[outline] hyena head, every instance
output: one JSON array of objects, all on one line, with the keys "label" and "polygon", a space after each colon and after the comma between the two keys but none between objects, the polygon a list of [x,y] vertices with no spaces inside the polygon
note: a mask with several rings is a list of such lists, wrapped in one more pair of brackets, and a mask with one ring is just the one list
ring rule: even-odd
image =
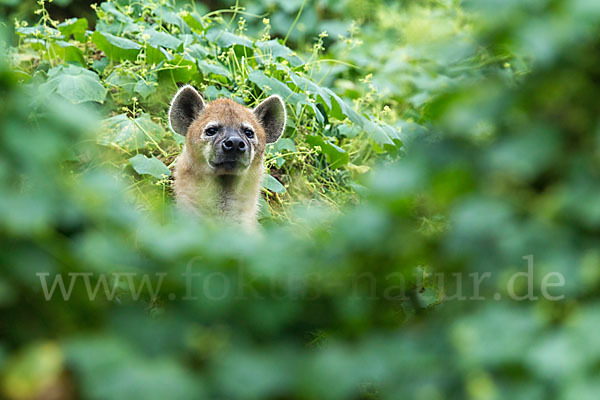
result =
[{"label": "hyena head", "polygon": [[204,174],[223,175],[242,175],[251,168],[261,166],[266,144],[276,142],[284,131],[286,120],[285,106],[280,96],[271,96],[258,105],[255,109],[251,110],[229,99],[218,99],[205,104],[199,93],[190,85],[181,88],[173,98],[169,112],[169,122],[172,130],[186,137],[186,147],[197,168]]}]

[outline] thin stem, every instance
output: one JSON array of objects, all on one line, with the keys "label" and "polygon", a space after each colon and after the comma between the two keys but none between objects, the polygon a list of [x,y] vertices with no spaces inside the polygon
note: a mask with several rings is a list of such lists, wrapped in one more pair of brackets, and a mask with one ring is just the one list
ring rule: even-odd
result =
[{"label": "thin stem", "polygon": [[299,11],[297,14],[295,19],[293,23],[287,33],[283,41],[284,46],[285,45],[290,35],[298,21],[301,15],[303,10],[306,3],[306,0],[303,0],[303,2]]}]

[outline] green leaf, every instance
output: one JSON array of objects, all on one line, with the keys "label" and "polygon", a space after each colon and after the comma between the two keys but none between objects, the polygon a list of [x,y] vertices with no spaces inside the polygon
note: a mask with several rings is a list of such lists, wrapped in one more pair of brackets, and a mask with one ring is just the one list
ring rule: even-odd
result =
[{"label": "green leaf", "polygon": [[194,32],[199,33],[203,32],[204,31],[204,27],[201,21],[201,17],[198,17],[196,13],[191,13],[188,11],[184,11],[181,16],[183,20]]},{"label": "green leaf", "polygon": [[276,142],[269,146],[272,146],[273,151],[278,151],[287,150],[291,152],[295,152],[296,150],[295,144],[293,140],[290,138],[281,138]]},{"label": "green leaf", "polygon": [[268,218],[272,217],[272,215],[268,204],[265,199],[261,196],[260,196],[258,201],[259,207],[258,218],[261,219]]},{"label": "green leaf", "polygon": [[228,79],[232,79],[230,71],[225,68],[220,64],[216,63],[210,63],[207,61],[201,60],[203,61],[198,61],[198,66],[200,70],[204,73],[210,73],[228,78]]},{"label": "green leaf", "polygon": [[158,86],[156,82],[152,80],[146,81],[141,79],[136,82],[134,87],[134,91],[138,94],[144,99],[148,98],[151,95],[156,92]]},{"label": "green leaf", "polygon": [[217,45],[222,48],[227,48],[236,45],[240,45],[252,49],[252,42],[248,39],[234,34],[224,30],[214,28],[209,30],[206,34],[207,39],[212,42],[216,42]]},{"label": "green leaf", "polygon": [[92,40],[97,47],[105,53],[108,58],[119,61],[122,60],[126,60],[135,61],[142,46],[135,42],[127,39],[112,35],[113,34],[96,31],[92,34]]},{"label": "green leaf", "polygon": [[154,47],[150,44],[146,44],[145,47],[146,58],[146,62],[151,65],[156,65],[162,63],[160,62],[173,58],[162,48],[158,47]]},{"label": "green leaf", "polygon": [[297,67],[303,64],[303,61],[289,48],[281,44],[275,39],[268,41],[260,41],[255,43],[256,47],[260,49],[263,55],[271,55],[274,59],[282,58],[290,62],[292,66]]},{"label": "green leaf", "polygon": [[330,96],[335,102],[334,104],[332,101],[331,113],[339,119],[343,119],[346,117],[359,126],[363,127],[367,120],[356,112],[355,110],[336,94],[328,88],[321,89]]},{"label": "green leaf", "polygon": [[158,142],[165,136],[165,131],[161,126],[153,122],[148,114],[142,114],[137,118],[132,119],[125,114],[120,114],[103,121],[101,134],[98,139],[98,142],[103,145],[119,147],[127,151],[133,151],[144,148],[153,143]]},{"label": "green leaf", "polygon": [[157,31],[153,29],[148,30],[144,31],[143,35],[149,35],[148,43],[153,46],[156,47],[162,46],[163,47],[178,51],[183,42],[179,39],[173,36],[166,33]]},{"label": "green leaf", "polygon": [[289,69],[287,69],[291,79],[295,86],[299,88],[303,92],[310,92],[311,94],[315,94],[314,98],[317,99],[317,96],[320,96],[322,102],[324,102],[330,110],[332,108],[331,95],[325,90],[315,83],[309,79],[300,76],[295,73]]},{"label": "green leaf", "polygon": [[204,96],[209,100],[214,100],[221,97],[231,98],[233,97],[231,92],[225,88],[217,89],[215,86],[211,85],[206,88],[206,89],[203,93]]},{"label": "green leaf", "polygon": [[81,66],[85,66],[86,64],[82,51],[77,47],[65,41],[58,40],[51,43],[52,48],[56,55],[64,61],[67,62],[78,62]]},{"label": "green leaf", "polygon": [[281,194],[286,192],[286,188],[275,178],[269,174],[265,174],[264,176],[263,183],[263,188],[264,188],[270,191]]},{"label": "green leaf", "polygon": [[164,65],[162,70],[158,72],[159,76],[163,78],[168,77],[171,81],[178,82],[190,82],[197,74],[197,67],[195,61],[188,59],[184,56],[178,54],[171,60],[165,61]]},{"label": "green leaf", "polygon": [[48,79],[42,86],[43,90],[47,90],[51,92],[55,92],[75,104],[93,101],[102,103],[105,99],[107,91],[100,81],[97,74],[86,69],[73,65],[59,66],[51,69],[48,73]]},{"label": "green leaf", "polygon": [[[295,152],[296,150],[295,144],[293,140],[289,138],[281,138],[276,142],[267,146],[269,154],[280,153],[286,150],[291,152]],[[275,158],[275,165],[279,168],[286,162],[286,158],[282,156],[278,156],[280,157]]]},{"label": "green leaf", "polygon": [[149,158],[141,154],[137,154],[137,155],[129,159],[129,161],[132,166],[137,173],[142,175],[145,174],[151,175],[159,179],[170,176],[171,172],[164,163],[153,155]]},{"label": "green leaf", "polygon": [[274,78],[266,76],[261,70],[254,70],[249,74],[248,79],[269,95],[274,94],[280,95],[287,103],[296,104],[305,101],[305,96],[298,93],[294,93],[286,84]]},{"label": "green leaf", "polygon": [[120,69],[116,69],[104,80],[109,88],[117,89],[119,92],[123,92],[128,95],[132,95],[135,85],[137,81],[132,71]]},{"label": "green leaf", "polygon": [[85,41],[86,30],[88,29],[88,22],[86,18],[72,18],[66,20],[57,26],[59,30],[63,35],[67,41],[72,35],[76,41],[84,43]]},{"label": "green leaf", "polygon": [[196,43],[191,45],[186,49],[188,50],[188,54],[198,60],[200,60],[205,59],[209,52],[207,49],[199,44]]},{"label": "green leaf", "polygon": [[328,141],[324,138],[320,136],[312,135],[306,135],[306,142],[314,147],[320,147],[322,152],[326,157],[329,163],[331,168],[338,168],[348,163],[349,161],[349,156],[347,152],[338,146]]}]

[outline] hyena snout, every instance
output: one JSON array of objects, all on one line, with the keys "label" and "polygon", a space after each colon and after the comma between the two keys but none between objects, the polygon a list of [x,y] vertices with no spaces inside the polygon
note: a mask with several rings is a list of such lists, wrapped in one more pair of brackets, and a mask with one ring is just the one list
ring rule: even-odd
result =
[{"label": "hyena snout", "polygon": [[212,155],[209,160],[209,164],[219,173],[240,173],[246,169],[251,164],[251,148],[252,144],[233,129],[225,129],[221,137],[218,137],[213,143]]},{"label": "hyena snout", "polygon": [[231,136],[224,139],[221,145],[223,152],[230,154],[234,154],[238,153],[240,154],[245,153],[248,147],[244,140],[238,136]]}]

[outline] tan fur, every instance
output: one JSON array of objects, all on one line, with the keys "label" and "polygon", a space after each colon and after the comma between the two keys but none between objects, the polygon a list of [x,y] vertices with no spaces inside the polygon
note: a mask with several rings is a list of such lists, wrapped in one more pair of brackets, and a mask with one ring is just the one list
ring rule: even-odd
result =
[{"label": "tan fur", "polygon": [[[199,117],[189,126],[184,147],[177,161],[174,174],[175,180],[174,188],[177,201],[182,207],[197,215],[204,215],[238,223],[249,228],[255,226],[260,192],[264,169],[263,160],[266,143],[265,131],[253,113],[248,109],[228,99],[218,99],[207,104]],[[252,141],[252,157],[249,167],[239,175],[219,175],[214,173],[208,163],[207,157],[210,141],[203,135],[206,125],[213,120],[225,126],[237,127],[245,123],[251,125],[255,133],[255,137]]]}]

